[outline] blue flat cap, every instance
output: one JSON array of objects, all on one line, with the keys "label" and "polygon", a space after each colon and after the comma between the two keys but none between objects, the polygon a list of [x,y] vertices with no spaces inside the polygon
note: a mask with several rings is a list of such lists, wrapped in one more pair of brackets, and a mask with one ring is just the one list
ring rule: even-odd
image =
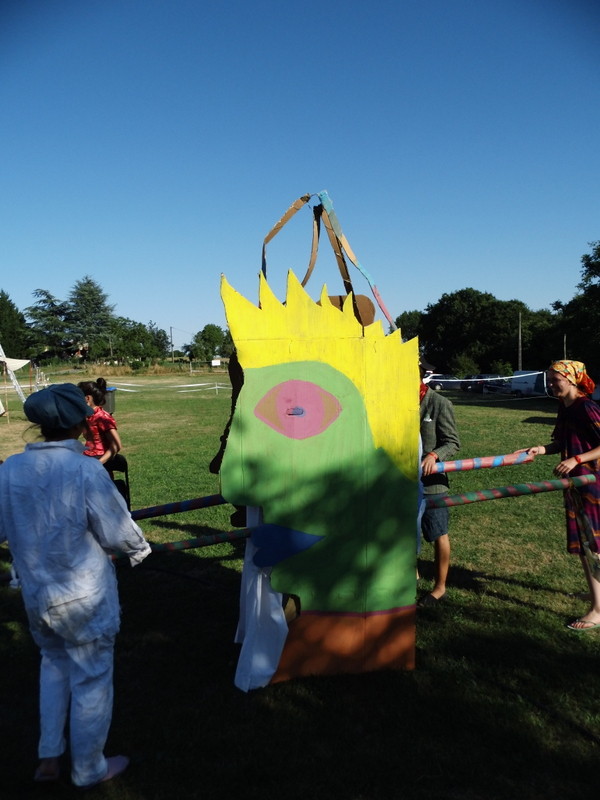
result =
[{"label": "blue flat cap", "polygon": [[32,422],[51,429],[62,429],[67,430],[93,414],[93,410],[87,405],[83,392],[75,384],[66,383],[53,385],[32,394],[27,398],[24,404],[24,411],[28,419]]}]

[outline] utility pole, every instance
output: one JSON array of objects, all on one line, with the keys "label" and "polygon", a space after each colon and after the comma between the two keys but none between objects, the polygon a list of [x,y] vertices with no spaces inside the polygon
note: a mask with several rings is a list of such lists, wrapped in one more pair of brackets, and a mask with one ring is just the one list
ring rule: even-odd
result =
[{"label": "utility pole", "polygon": [[173,340],[173,336],[172,331],[173,329],[171,325],[170,330],[170,334],[171,354],[171,358],[173,364],[174,362],[174,357]]},{"label": "utility pole", "polygon": [[522,315],[519,311],[518,320],[518,364],[517,369],[522,372]]}]

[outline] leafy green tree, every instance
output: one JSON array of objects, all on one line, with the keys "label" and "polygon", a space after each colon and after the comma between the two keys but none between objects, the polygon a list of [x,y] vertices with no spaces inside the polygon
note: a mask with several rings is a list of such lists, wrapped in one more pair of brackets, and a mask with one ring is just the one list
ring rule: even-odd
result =
[{"label": "leafy green tree", "polygon": [[164,359],[168,357],[170,353],[170,341],[167,333],[164,329],[160,329],[154,322],[150,321],[146,326],[152,341],[152,347],[153,353],[152,358],[158,360]]},{"label": "leafy green tree", "polygon": [[558,351],[554,357],[564,357],[565,343],[567,358],[572,358],[585,362],[588,370],[596,379],[600,379],[600,241],[589,242],[592,251],[581,258],[582,269],[580,282],[578,286],[579,291],[567,304],[557,300],[553,307],[560,317],[561,336]]},{"label": "leafy green tree", "polygon": [[196,333],[191,343],[184,345],[184,349],[190,359],[199,361],[208,362],[215,356],[221,355],[221,349],[226,345],[226,333],[218,326],[214,324],[207,324],[202,330]]},{"label": "leafy green tree", "polygon": [[183,345],[183,350],[191,361],[202,361],[204,362],[209,360],[209,353],[207,348],[201,337],[201,332],[197,332],[191,342]]},{"label": "leafy green tree", "polygon": [[584,292],[592,287],[596,287],[600,285],[600,241],[596,241],[588,243],[592,250],[591,254],[585,254],[581,257],[582,269],[582,275],[579,287]]},{"label": "leafy green tree", "polygon": [[479,373],[479,364],[474,361],[470,356],[462,354],[458,354],[451,359],[448,366],[449,372],[459,377],[463,377]]},{"label": "leafy green tree", "polygon": [[168,338],[166,332],[161,330],[152,322],[146,325],[124,317],[115,317],[110,320],[107,334],[98,340],[97,345],[109,358],[125,363],[132,361],[151,362],[164,359],[168,352]]},{"label": "leafy green tree", "polygon": [[538,369],[545,368],[554,360],[561,358],[564,350],[562,313],[543,309],[532,313],[532,317],[528,320],[525,339],[522,350],[522,369]]},{"label": "leafy green tree", "polygon": [[490,362],[490,373],[497,374],[503,376],[511,375],[514,371],[512,365],[508,362],[500,360]]},{"label": "leafy green tree", "polygon": [[214,324],[206,324],[201,333],[202,340],[206,346],[207,360],[211,360],[213,356],[217,356],[221,354],[221,349],[225,340],[225,333],[222,328]]},{"label": "leafy green tree", "polygon": [[407,341],[419,335],[423,316],[423,312],[416,310],[403,312],[396,318],[395,322],[398,328],[400,329],[403,340]]},{"label": "leafy green tree", "polygon": [[75,344],[87,345],[89,357],[96,357],[102,355],[102,347],[97,347],[97,343],[105,339],[113,313],[114,307],[108,304],[108,296],[99,284],[87,275],[75,283],[69,294],[66,321],[67,332]]},{"label": "leafy green tree", "polygon": [[[532,367],[538,368],[545,365],[545,359],[540,360],[540,356],[532,350],[533,332],[540,312],[532,311],[520,300],[496,301],[487,333],[486,356],[483,370],[504,375],[509,374],[518,367],[519,345],[519,324],[521,329],[521,356],[533,361]],[[541,314],[546,318],[548,311]]]},{"label": "leafy green tree", "polygon": [[441,371],[449,371],[453,358],[459,355],[466,356],[479,366],[479,371],[487,371],[488,332],[496,316],[496,298],[488,293],[483,293],[471,288],[467,288],[448,294],[443,294],[437,303],[428,305],[422,320],[420,334],[420,344],[424,349],[427,359]]},{"label": "leafy green tree", "polygon": [[121,324],[121,351],[120,355],[122,360],[138,360],[140,361],[149,360],[149,353],[151,346],[150,337],[146,327],[142,323],[132,320],[119,317],[117,321]]},{"label": "leafy green tree", "polygon": [[437,303],[428,305],[422,316],[419,327],[420,344],[430,362],[436,365],[438,371],[451,371],[461,374],[498,371],[498,365],[503,365],[503,371],[517,368],[519,349],[519,324],[521,328],[521,351],[533,369],[547,364],[546,352],[556,347],[558,340],[557,321],[550,311],[533,311],[519,300],[500,301],[489,293],[483,293],[471,288],[467,288],[448,294],[444,294]]},{"label": "leafy green tree", "polygon": [[147,325],[124,317],[116,317],[113,312],[114,306],[109,305],[108,296],[99,284],[88,275],[74,283],[66,302],[58,300],[48,290],[39,289],[34,292],[37,302],[26,310],[39,352],[48,351],[57,356],[67,357],[84,347],[88,358],[117,360],[124,363],[131,360],[149,362],[165,359],[169,353],[169,341],[167,333],[151,321]]},{"label": "leafy green tree", "polygon": [[234,353],[235,347],[231,333],[227,327],[225,334],[223,343],[220,348],[220,355],[226,358],[228,358]]},{"label": "leafy green tree", "polygon": [[35,354],[47,353],[53,356],[62,357],[70,344],[67,333],[66,320],[69,308],[67,303],[59,300],[46,289],[37,289],[32,293],[36,299],[35,303],[25,309],[25,314],[29,321],[30,330],[32,335],[31,344]]},{"label": "leafy green tree", "polygon": [[7,357],[18,358],[23,358],[27,357],[30,337],[24,314],[20,312],[9,296],[4,290],[0,290],[0,343]]}]

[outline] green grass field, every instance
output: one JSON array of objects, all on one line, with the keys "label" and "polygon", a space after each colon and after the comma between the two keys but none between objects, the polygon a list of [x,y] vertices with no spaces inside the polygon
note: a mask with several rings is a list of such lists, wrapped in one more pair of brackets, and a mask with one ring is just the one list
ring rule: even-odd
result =
[{"label": "green grass field", "polygon": [[[419,612],[417,627],[417,669],[411,673],[392,672],[298,680],[246,694],[232,686],[238,648],[234,643],[243,543],[150,556],[138,569],[118,564],[123,620],[116,651],[115,711],[107,753],[129,753],[133,764],[121,778],[91,791],[90,796],[129,800],[167,800],[171,798],[323,800],[513,800],[580,800],[596,783],[596,761],[600,744],[600,708],[597,681],[600,633],[571,633],[564,624],[585,610],[583,574],[578,559],[566,555],[560,492],[460,506],[451,512],[452,566],[448,599],[438,607]],[[134,376],[117,380],[140,384],[137,393],[117,390],[115,414],[130,469],[133,509],[217,493],[219,479],[207,470],[230,410],[229,391],[179,391],[174,384],[196,381]],[[19,593],[0,585],[0,737],[3,762],[0,796],[7,799],[79,796],[66,779],[54,787],[35,787],[30,780],[36,763],[38,653],[30,639]],[[521,400],[453,393],[464,457],[498,454],[549,441],[556,405],[552,399]],[[187,539],[213,530],[229,530],[229,506],[142,521],[146,537],[153,542]],[[540,457],[533,465],[451,474],[451,491],[458,492],[551,477],[554,457]],[[0,459],[20,450],[31,435],[16,397],[8,397],[10,421],[0,417]],[[422,591],[431,584],[432,550],[425,544],[421,553]],[[7,568],[7,550],[0,547],[0,568]]]}]

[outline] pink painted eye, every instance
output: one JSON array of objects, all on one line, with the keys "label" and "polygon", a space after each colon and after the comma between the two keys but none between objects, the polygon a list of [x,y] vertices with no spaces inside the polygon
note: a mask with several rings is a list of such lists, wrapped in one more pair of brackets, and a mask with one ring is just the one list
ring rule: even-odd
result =
[{"label": "pink painted eye", "polygon": [[342,409],[338,400],[331,394],[312,382],[297,380],[289,380],[273,387],[257,404],[254,410],[255,416],[278,432],[291,439],[305,439],[323,433],[340,414]]}]

